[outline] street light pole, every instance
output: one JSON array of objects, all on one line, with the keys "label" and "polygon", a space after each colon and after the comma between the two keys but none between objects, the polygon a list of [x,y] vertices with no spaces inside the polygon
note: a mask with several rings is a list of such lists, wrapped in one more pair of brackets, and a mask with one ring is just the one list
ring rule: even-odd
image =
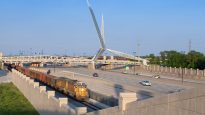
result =
[{"label": "street light pole", "polygon": [[134,56],[134,74],[135,76],[136,67],[135,69],[136,65],[136,58],[135,60],[136,56],[136,52],[133,52]]},{"label": "street light pole", "polygon": [[137,55],[138,59],[138,63],[140,60],[139,61],[140,55],[140,44],[138,42],[137,47],[137,51],[138,55],[137,53],[138,57]]},{"label": "street light pole", "polygon": [[53,63],[54,71],[55,74],[56,66],[56,60],[57,62],[56,58]]},{"label": "street light pole", "polygon": [[56,71],[56,63],[54,61],[54,74]]},{"label": "street light pole", "polygon": [[184,81],[184,68],[182,68],[182,85]]}]

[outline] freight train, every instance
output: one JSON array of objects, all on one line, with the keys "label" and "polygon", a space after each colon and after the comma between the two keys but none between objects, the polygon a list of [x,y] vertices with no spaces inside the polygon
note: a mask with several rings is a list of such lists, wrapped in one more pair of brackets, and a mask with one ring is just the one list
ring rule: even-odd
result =
[{"label": "freight train", "polygon": [[40,72],[26,68],[19,66],[15,66],[14,69],[16,69],[18,71],[31,78],[41,82],[59,91],[71,96],[80,101],[87,101],[89,97],[87,86],[86,84],[77,80],[73,80],[68,78],[61,77],[57,77]]}]

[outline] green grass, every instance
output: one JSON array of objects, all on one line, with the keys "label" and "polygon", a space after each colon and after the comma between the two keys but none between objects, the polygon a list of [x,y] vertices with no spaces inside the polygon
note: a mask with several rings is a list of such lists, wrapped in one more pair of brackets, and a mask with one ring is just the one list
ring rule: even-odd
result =
[{"label": "green grass", "polygon": [[12,83],[2,83],[4,84],[0,84],[0,115],[39,115],[39,114],[31,104],[23,95]]}]

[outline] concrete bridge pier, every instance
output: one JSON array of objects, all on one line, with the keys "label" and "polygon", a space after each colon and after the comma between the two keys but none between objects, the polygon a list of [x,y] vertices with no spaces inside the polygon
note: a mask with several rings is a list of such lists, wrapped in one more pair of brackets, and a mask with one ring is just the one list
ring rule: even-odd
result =
[{"label": "concrete bridge pier", "polygon": [[114,65],[113,64],[109,64],[108,67],[109,69],[113,69],[114,67]]},{"label": "concrete bridge pier", "polygon": [[107,56],[103,56],[103,60],[106,60],[107,58]]},{"label": "concrete bridge pier", "polygon": [[44,63],[42,61],[39,65],[40,67],[44,67]]},{"label": "concrete bridge pier", "polygon": [[91,70],[95,70],[96,69],[95,66],[95,62],[93,60],[93,62],[88,64],[88,69]]},{"label": "concrete bridge pier", "polygon": [[110,59],[113,60],[114,60],[114,56],[111,56]]}]

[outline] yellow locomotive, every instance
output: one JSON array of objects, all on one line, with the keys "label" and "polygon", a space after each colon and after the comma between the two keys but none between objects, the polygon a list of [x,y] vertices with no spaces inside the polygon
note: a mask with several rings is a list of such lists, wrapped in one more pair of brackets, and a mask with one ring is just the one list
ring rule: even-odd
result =
[{"label": "yellow locomotive", "polygon": [[55,85],[53,84],[57,90],[58,89],[60,91],[64,92],[64,93],[69,95],[77,99],[77,100],[86,101],[88,98],[88,94],[87,85],[84,83],[76,80],[68,79],[70,78],[59,77],[61,78],[56,78],[55,83]]}]

